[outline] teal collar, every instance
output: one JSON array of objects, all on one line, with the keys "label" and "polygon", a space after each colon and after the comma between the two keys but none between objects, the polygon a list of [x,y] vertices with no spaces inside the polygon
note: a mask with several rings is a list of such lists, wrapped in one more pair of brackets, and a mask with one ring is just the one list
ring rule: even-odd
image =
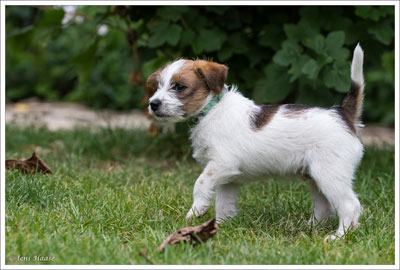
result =
[{"label": "teal collar", "polygon": [[195,116],[191,119],[191,124],[195,125],[199,123],[202,118],[206,116],[209,111],[221,100],[224,95],[224,93],[222,92],[218,95],[213,97],[209,103]]}]

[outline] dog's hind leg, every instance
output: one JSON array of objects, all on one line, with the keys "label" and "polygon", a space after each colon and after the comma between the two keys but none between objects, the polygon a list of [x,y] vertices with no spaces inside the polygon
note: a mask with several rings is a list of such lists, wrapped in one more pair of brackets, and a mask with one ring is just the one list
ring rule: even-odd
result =
[{"label": "dog's hind leg", "polygon": [[216,219],[219,224],[224,221],[237,215],[236,202],[240,187],[240,184],[236,183],[227,183],[217,187],[215,208],[216,212]]},{"label": "dog's hind leg", "polygon": [[321,192],[316,184],[313,179],[309,179],[310,185],[310,192],[311,198],[313,205],[313,213],[309,220],[308,224],[311,225],[324,224],[333,214],[334,216],[334,210],[322,192]]},{"label": "dog's hind leg", "polygon": [[330,239],[334,239],[343,236],[348,229],[356,229],[358,226],[358,220],[361,213],[361,206],[357,197],[352,188],[352,180],[354,168],[343,166],[343,161],[337,160],[334,162],[330,161],[328,162],[319,160],[310,165],[310,173],[320,191],[325,197],[331,206],[333,206],[336,211],[339,218],[339,226],[335,234],[327,237]]}]

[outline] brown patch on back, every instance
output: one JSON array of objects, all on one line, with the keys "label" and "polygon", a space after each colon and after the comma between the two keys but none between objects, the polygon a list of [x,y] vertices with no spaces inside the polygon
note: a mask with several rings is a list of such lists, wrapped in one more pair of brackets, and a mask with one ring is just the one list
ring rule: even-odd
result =
[{"label": "brown patch on back", "polygon": [[261,105],[259,106],[260,110],[251,115],[251,124],[252,128],[256,131],[259,130],[270,122],[277,111],[279,107],[279,105]]},{"label": "brown patch on back", "polygon": [[315,108],[327,110],[332,110],[339,115],[340,119],[341,118],[351,134],[355,136],[356,132],[354,125],[351,121],[346,115],[343,110],[342,107],[338,106],[334,106],[326,108],[326,107],[313,106],[301,104],[286,104],[285,107],[285,111],[281,112],[287,117],[292,118],[297,118],[303,115],[308,109]]},{"label": "brown patch on back", "polygon": [[283,113],[286,117],[293,118],[297,118],[304,114],[304,112],[310,108],[312,108],[312,106],[301,104],[286,104],[285,106],[284,104],[285,111],[283,111]]}]

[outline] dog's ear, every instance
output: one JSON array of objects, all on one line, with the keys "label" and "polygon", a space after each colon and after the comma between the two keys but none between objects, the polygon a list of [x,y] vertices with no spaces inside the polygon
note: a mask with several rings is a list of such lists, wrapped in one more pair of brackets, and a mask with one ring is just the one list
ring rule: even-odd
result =
[{"label": "dog's ear", "polygon": [[204,60],[196,60],[194,63],[195,72],[200,78],[204,80],[209,90],[213,91],[214,93],[219,94],[222,90],[224,86],[227,77],[228,71],[228,67],[224,65],[213,62],[209,62]]},{"label": "dog's ear", "polygon": [[157,90],[158,86],[158,77],[162,69],[161,67],[160,69],[151,74],[148,78],[146,82],[145,91],[146,95],[150,98]]}]

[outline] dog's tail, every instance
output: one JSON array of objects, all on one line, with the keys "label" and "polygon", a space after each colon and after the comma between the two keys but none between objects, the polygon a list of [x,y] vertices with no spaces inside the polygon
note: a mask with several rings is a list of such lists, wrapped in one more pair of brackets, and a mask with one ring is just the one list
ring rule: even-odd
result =
[{"label": "dog's tail", "polygon": [[362,111],[364,95],[364,87],[363,64],[363,60],[364,56],[363,51],[358,43],[354,51],[353,58],[351,66],[351,85],[350,89],[348,93],[342,102],[341,107],[343,113],[347,120],[354,128],[357,133],[363,126],[360,119]]}]

